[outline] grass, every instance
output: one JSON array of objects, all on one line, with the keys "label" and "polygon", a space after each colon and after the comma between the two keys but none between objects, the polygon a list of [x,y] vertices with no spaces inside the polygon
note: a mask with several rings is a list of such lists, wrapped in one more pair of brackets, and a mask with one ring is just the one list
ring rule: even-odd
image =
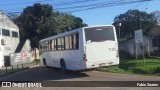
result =
[{"label": "grass", "polygon": [[145,63],[144,64],[144,60],[139,60],[132,59],[128,60],[121,60],[119,65],[117,66],[112,66],[104,68],[99,69],[102,71],[106,71],[119,73],[132,74],[136,74],[151,75],[160,75],[160,60],[158,59],[145,59]]}]

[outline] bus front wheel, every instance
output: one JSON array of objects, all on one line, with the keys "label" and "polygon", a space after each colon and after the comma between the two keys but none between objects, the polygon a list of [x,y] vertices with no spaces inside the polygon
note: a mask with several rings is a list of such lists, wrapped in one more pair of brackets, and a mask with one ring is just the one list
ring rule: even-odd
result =
[{"label": "bus front wheel", "polygon": [[43,64],[46,65],[46,61],[43,57]]},{"label": "bus front wheel", "polygon": [[45,57],[43,60],[43,64],[48,68],[49,68],[49,65],[48,67]]},{"label": "bus front wheel", "polygon": [[62,72],[66,73],[67,69],[66,70],[66,65],[64,60],[61,60],[60,63]]}]

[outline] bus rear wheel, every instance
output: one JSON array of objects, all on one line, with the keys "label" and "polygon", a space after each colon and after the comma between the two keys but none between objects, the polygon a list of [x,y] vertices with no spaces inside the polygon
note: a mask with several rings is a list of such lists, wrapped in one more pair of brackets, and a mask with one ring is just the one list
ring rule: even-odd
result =
[{"label": "bus rear wheel", "polygon": [[66,65],[64,60],[61,60],[60,63],[62,72],[65,73],[67,72]]}]

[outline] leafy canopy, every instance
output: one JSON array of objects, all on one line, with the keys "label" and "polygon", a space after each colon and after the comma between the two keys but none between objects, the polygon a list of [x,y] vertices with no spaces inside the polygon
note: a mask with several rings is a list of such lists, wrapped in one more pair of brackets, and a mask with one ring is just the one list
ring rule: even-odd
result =
[{"label": "leafy canopy", "polygon": [[143,31],[144,34],[147,35],[148,35],[148,34],[154,25],[157,25],[157,19],[154,14],[150,14],[146,12],[142,11],[134,10],[130,10],[126,12],[126,13],[118,15],[114,18],[114,22],[113,25],[115,25],[118,31],[118,29],[116,25],[117,23],[121,23],[123,25],[120,28],[120,34],[122,38],[132,38],[134,35],[134,31],[139,29],[138,18],[138,13],[139,15],[140,27]]},{"label": "leafy canopy", "polygon": [[61,33],[77,28],[85,26],[87,26],[87,24],[83,23],[83,20],[81,18],[77,17],[74,16],[67,13],[57,12],[59,11],[54,11],[52,6],[48,4],[44,4],[36,3],[32,6],[29,6],[24,9],[22,14],[15,20],[18,25],[20,29],[20,32],[21,40],[30,39],[31,41],[31,47],[33,48],[38,47],[38,44],[39,40],[40,40],[47,37]]}]

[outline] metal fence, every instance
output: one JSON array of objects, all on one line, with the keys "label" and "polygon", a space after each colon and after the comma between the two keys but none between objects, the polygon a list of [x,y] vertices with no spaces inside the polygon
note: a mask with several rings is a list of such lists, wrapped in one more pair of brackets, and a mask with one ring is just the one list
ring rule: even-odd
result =
[{"label": "metal fence", "polygon": [[26,64],[22,64],[16,65],[8,66],[0,68],[0,77],[6,75],[19,71],[27,69],[31,67],[37,66],[40,64],[32,63],[24,63]]},{"label": "metal fence", "polygon": [[10,54],[10,65],[19,65],[23,63],[23,64],[26,63],[31,63],[33,61],[32,54],[31,52],[26,52],[25,59],[23,59],[22,54],[23,53],[14,53]]}]

